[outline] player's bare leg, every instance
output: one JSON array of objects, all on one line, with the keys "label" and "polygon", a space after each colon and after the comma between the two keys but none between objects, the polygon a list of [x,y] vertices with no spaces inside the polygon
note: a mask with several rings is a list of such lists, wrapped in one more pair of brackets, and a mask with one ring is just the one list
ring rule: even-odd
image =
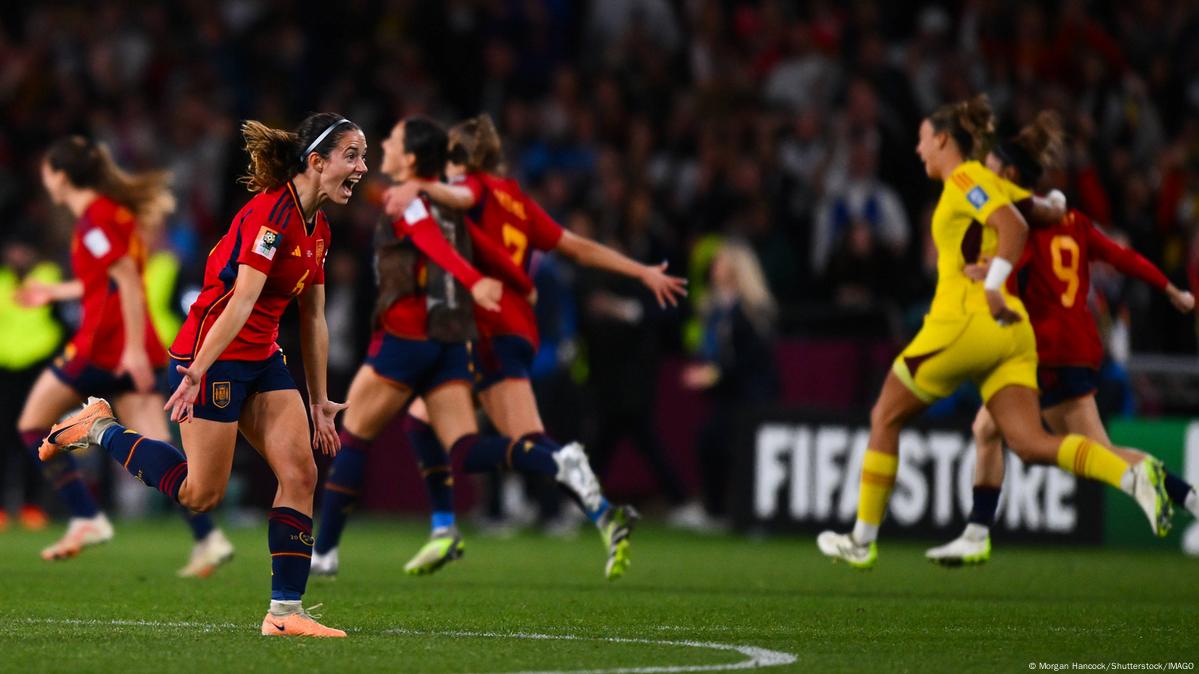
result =
[{"label": "player's bare leg", "polygon": [[871,568],[877,560],[876,540],[879,526],[897,473],[899,435],[904,426],[927,407],[926,403],[915,395],[893,371],[888,373],[877,401],[871,412],[871,426],[869,443],[863,463],[857,517],[854,529],[851,533],[841,534],[831,531],[822,532],[817,539],[818,546],[823,554],[836,560],[844,561],[856,568]]}]

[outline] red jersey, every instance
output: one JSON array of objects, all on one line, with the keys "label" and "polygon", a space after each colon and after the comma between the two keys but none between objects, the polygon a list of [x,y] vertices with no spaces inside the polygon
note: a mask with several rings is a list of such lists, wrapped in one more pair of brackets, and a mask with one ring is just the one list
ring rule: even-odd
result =
[{"label": "red jersey", "polygon": [[[136,230],[136,221],[131,211],[102,194],[90,203],[78,221],[71,243],[71,264],[73,273],[83,285],[81,326],[69,345],[70,357],[81,356],[97,367],[112,371],[118,367],[124,346],[124,323],[117,284],[108,276],[109,268],[122,257],[129,256],[134,262],[140,275],[144,273],[146,250]],[[166,363],[165,352],[152,324],[148,309],[143,298],[145,348],[152,367],[163,367]]]},{"label": "red jersey", "polygon": [[[506,249],[512,261],[519,270],[523,284],[531,288],[532,283],[529,273],[532,250],[551,251],[557,246],[563,235],[563,229],[533,200],[526,195],[515,180],[479,172],[467,175],[459,182],[472,191],[476,205],[471,213],[475,224],[486,236]],[[476,319],[481,336],[514,335],[527,339],[537,349],[539,337],[533,308],[526,299],[527,292],[504,292],[499,313],[476,309]],[[485,267],[482,271],[498,277],[506,276],[503,271]]]},{"label": "red jersey", "polygon": [[324,285],[324,264],[330,240],[330,227],[323,211],[317,212],[311,227],[304,220],[294,185],[289,182],[284,186],[255,195],[236,215],[228,231],[212,249],[207,258],[202,292],[191,307],[186,320],[170,349],[170,356],[183,361],[194,359],[213,324],[227,306],[240,265],[247,265],[267,275],[267,280],[246,322],[217,360],[252,361],[270,358],[279,348],[276,342],[280,319],[288,304],[309,285]]},{"label": "red jersey", "polygon": [[1160,270],[1138,253],[1120,245],[1103,235],[1087,216],[1072,208],[1062,220],[1052,226],[1031,228],[1023,254],[1010,281],[1017,283],[1035,333],[1040,364],[1052,366],[1084,366],[1098,369],[1104,356],[1096,324],[1087,304],[1090,282],[1089,262],[1105,261],[1125,274],[1140,279],[1160,290],[1169,283]]}]

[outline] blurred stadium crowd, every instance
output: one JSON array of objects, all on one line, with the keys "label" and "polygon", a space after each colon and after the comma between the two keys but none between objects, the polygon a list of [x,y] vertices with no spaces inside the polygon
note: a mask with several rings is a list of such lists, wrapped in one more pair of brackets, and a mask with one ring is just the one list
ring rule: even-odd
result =
[{"label": "blurred stadium crowd", "polygon": [[[660,493],[682,505],[699,486],[712,513],[720,515],[733,412],[684,428],[700,458],[699,481],[664,450],[656,414],[663,361],[675,363],[665,390],[705,389],[713,411],[789,398],[778,373],[800,370],[776,344],[799,339],[861,340],[888,350],[917,328],[932,288],[934,269],[926,226],[936,193],[913,152],[918,121],[940,103],[988,92],[1009,133],[1045,106],[1061,111],[1071,136],[1068,162],[1050,178],[1082,209],[1160,265],[1178,286],[1195,288],[1199,268],[1199,7],[1190,2],[1007,2],[917,3],[754,0],[349,0],[333,5],[281,0],[188,0],[172,3],[47,1],[0,7],[0,208],[5,268],[21,278],[41,259],[64,265],[70,225],[41,195],[37,165],[45,145],[66,133],[86,133],[108,144],[126,168],[163,167],[173,170],[180,207],[152,244],[179,264],[157,279],[173,286],[177,313],[201,277],[204,254],[248,196],[234,180],[244,168],[237,123],[248,118],[289,129],[309,110],[338,110],[362,126],[374,144],[402,116],[419,112],[450,123],[480,111],[491,113],[505,137],[510,170],[561,223],[647,261],[664,259],[693,281],[692,303],[680,312],[660,311],[638,287],[546,257],[536,262],[544,343],[538,384],[551,432],[588,439],[601,471],[624,435],[651,460]],[[328,280],[333,395],[339,395],[366,345],[371,303],[370,241],[383,185],[377,175],[346,209],[330,212],[335,234]],[[1196,326],[1147,289],[1096,271],[1094,301],[1119,357],[1133,351],[1194,353]],[[753,255],[730,255],[729,293],[710,288],[709,267],[728,236],[747,244]],[[685,357],[718,364],[723,375],[716,384],[704,371],[676,366]],[[882,370],[875,368],[850,407],[867,404]],[[760,275],[770,293],[737,299]],[[761,310],[730,311],[739,302]]]}]

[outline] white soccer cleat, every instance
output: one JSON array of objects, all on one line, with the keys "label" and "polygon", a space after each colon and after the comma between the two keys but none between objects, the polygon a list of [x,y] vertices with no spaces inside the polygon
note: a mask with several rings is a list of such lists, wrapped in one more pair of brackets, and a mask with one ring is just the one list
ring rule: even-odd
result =
[{"label": "white soccer cleat", "polygon": [[873,541],[867,545],[860,545],[853,539],[852,534],[841,534],[831,531],[824,531],[818,536],[817,543],[820,550],[824,555],[838,561],[844,561],[852,567],[863,570],[872,568],[877,560],[877,546]]},{"label": "white soccer cleat", "polygon": [[91,518],[70,518],[66,532],[63,537],[52,545],[42,550],[41,555],[44,560],[49,561],[67,559],[78,555],[84,548],[107,542],[113,538],[114,532],[112,525],[102,512]]},{"label": "white soccer cleat", "polygon": [[552,455],[559,469],[554,479],[568,488],[580,499],[584,508],[588,512],[594,512],[599,509],[602,496],[601,487],[591,468],[587,457],[581,444],[577,442],[570,442]]},{"label": "white soccer cleat", "polygon": [[310,574],[315,576],[334,577],[337,575],[339,568],[338,548],[335,547],[323,554],[317,553],[314,551],[311,559]]},{"label": "white soccer cleat", "polygon": [[982,564],[988,561],[990,557],[991,547],[988,529],[976,524],[969,524],[960,536],[947,544],[927,550],[925,557],[931,561],[946,566],[959,566],[967,564]]},{"label": "white soccer cleat", "polygon": [[228,562],[233,558],[234,550],[232,543],[228,540],[220,529],[213,529],[205,538],[195,543],[188,563],[177,572],[178,577],[186,577],[207,578],[220,566]]},{"label": "white soccer cleat", "polygon": [[1165,488],[1165,473],[1163,465],[1158,459],[1147,457],[1132,467],[1133,483],[1131,493],[1149,519],[1153,533],[1159,537],[1166,537],[1172,525],[1173,507]]}]

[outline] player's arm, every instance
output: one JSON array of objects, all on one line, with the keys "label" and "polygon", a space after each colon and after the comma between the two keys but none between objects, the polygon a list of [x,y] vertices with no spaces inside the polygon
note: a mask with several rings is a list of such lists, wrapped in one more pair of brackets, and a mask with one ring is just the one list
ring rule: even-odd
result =
[{"label": "player's arm", "polygon": [[385,194],[384,199],[387,212],[394,217],[398,217],[404,208],[423,191],[432,201],[455,210],[466,211],[474,207],[482,197],[482,185],[475,179],[469,177],[463,182],[454,184],[418,179],[412,179],[389,188]]},{"label": "player's arm", "polygon": [[469,289],[476,303],[487,310],[498,312],[503,283],[493,278],[486,277],[458,253],[442,234],[440,228],[429,213],[422,199],[416,198],[405,208],[401,217],[393,223],[397,235],[410,237],[415,245],[434,262],[450,273],[457,280]]},{"label": "player's arm", "polygon": [[552,247],[582,265],[605,270],[639,280],[653,293],[660,307],[676,306],[680,298],[685,297],[687,280],[666,274],[667,262],[654,265],[642,264],[607,246],[561,228],[533,199],[526,199],[533,229],[542,235],[537,238],[549,241],[557,234],[557,240]]},{"label": "player's arm", "polygon": [[108,274],[117,287],[123,324],[124,344],[118,368],[118,373],[128,373],[138,392],[151,392],[154,388],[154,374],[145,349],[145,337],[146,311],[144,283],[135,263],[129,256],[123,256],[108,267]]},{"label": "player's arm", "polygon": [[327,371],[329,336],[325,312],[325,286],[321,284],[311,285],[298,296],[299,306],[301,350],[309,396],[309,403],[313,424],[313,447],[333,457],[341,446],[335,427],[335,415],[346,407],[346,403],[333,403],[327,397]]},{"label": "player's arm", "polygon": [[1002,293],[1002,288],[1012,270],[1014,262],[1018,260],[1023,250],[1028,232],[1028,224],[1018,210],[1009,203],[994,208],[986,218],[986,224],[996,229],[998,236],[996,255],[991,261],[984,283],[987,302],[993,317],[1002,324],[1009,324],[1020,320],[1020,316],[1008,308]]},{"label": "player's arm", "polygon": [[1192,293],[1180,289],[1173,285],[1159,268],[1139,253],[1129,247],[1123,246],[1103,234],[1097,227],[1092,225],[1086,228],[1089,249],[1093,259],[1105,261],[1124,274],[1138,279],[1165,293],[1178,311],[1188,313],[1194,309],[1195,301]]},{"label": "player's arm", "polygon": [[1017,204],[1021,213],[1030,225],[1054,225],[1066,216],[1067,210],[1066,198],[1060,190],[1054,189],[1045,196],[1031,195]]},{"label": "player's arm", "polygon": [[200,383],[204,375],[242,329],[251,313],[266,283],[267,276],[265,272],[243,263],[239,268],[232,293],[225,308],[215,321],[204,339],[201,347],[189,367],[177,366],[177,370],[184,378],[163,408],[171,410],[171,420],[179,423],[191,419],[192,406],[199,391]]},{"label": "player's arm", "polygon": [[25,282],[16,293],[15,298],[18,303],[27,308],[35,308],[54,302],[74,300],[80,299],[83,294],[83,282],[77,279],[60,282],[47,282],[30,279]]}]

